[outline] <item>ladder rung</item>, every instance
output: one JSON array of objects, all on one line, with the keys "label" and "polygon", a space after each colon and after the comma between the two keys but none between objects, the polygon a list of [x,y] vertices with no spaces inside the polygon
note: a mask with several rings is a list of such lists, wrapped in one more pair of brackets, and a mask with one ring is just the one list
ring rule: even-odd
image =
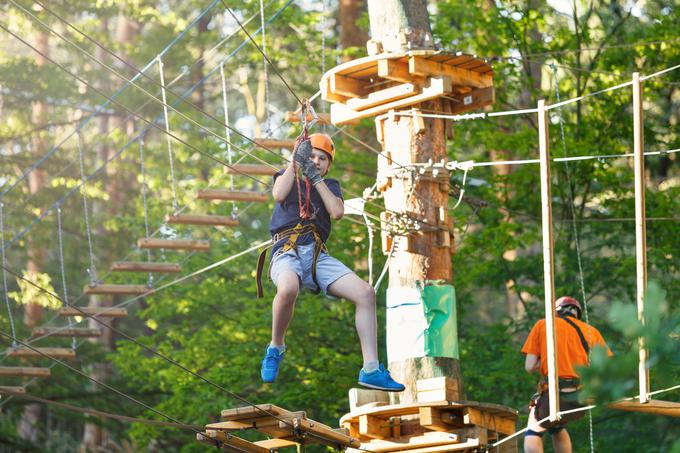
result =
[{"label": "ladder rung", "polygon": [[58,314],[61,316],[84,316],[109,317],[113,318],[126,317],[128,313],[125,308],[99,307],[79,307],[79,309],[70,307],[60,308]]},{"label": "ladder rung", "polygon": [[210,249],[210,242],[206,240],[185,240],[144,238],[138,240],[138,247],[144,249],[162,249],[187,250],[206,251]]},{"label": "ladder rung", "polygon": [[26,392],[25,388],[22,386],[0,386],[0,393],[6,393],[8,392],[25,394]]},{"label": "ladder rung", "polygon": [[228,174],[239,175],[247,174],[248,175],[252,175],[273,176],[279,169],[268,165],[260,164],[235,164],[225,168],[225,172]]},{"label": "ladder rung", "polygon": [[237,201],[264,202],[269,200],[269,193],[264,193],[252,191],[232,191],[220,189],[205,189],[203,190],[199,190],[198,195],[198,199]]},{"label": "ladder rung", "polygon": [[110,270],[114,272],[141,272],[164,273],[177,273],[181,272],[181,265],[174,263],[161,263],[139,262],[114,262]]},{"label": "ladder rung", "polygon": [[84,286],[84,294],[98,294],[121,295],[138,295],[152,292],[154,290],[144,285],[124,285],[102,284],[98,284],[93,286]]},{"label": "ladder rung", "polygon": [[46,358],[75,359],[76,355],[75,350],[68,348],[34,348],[20,347],[7,349],[7,356],[12,357],[37,358]]},{"label": "ladder rung", "polygon": [[284,148],[292,150],[295,145],[295,139],[273,139],[259,138],[255,138],[254,141],[257,145],[267,148]]},{"label": "ladder rung", "polygon": [[182,224],[201,225],[234,227],[239,225],[239,221],[227,216],[191,214],[185,214],[183,215],[170,215],[166,216],[166,222],[172,224]]},{"label": "ladder rung", "polygon": [[98,337],[102,335],[102,329],[98,328],[85,328],[63,327],[35,327],[32,332],[34,336],[39,337],[45,336],[66,337]]},{"label": "ladder rung", "polygon": [[51,371],[49,368],[31,367],[18,367],[2,366],[0,369],[0,376],[5,377],[36,377],[47,378],[51,376]]}]

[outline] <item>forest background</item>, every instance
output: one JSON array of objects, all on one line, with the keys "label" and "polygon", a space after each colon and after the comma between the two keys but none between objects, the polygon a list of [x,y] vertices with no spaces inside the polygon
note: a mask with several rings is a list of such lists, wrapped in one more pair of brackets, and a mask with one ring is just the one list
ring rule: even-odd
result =
[{"label": "forest background", "polygon": [[[147,283],[147,276],[109,274],[112,261],[147,259],[135,246],[148,227],[155,236],[212,240],[208,253],[152,252],[153,260],[181,262],[185,275],[266,240],[271,204],[211,203],[194,199],[197,189],[210,186],[265,190],[270,182],[226,175],[220,162],[239,159],[285,165],[286,151],[266,152],[224,126],[224,85],[230,125],[247,137],[297,137],[300,125],[283,121],[285,111],[297,109],[297,97],[313,96],[322,73],[343,61],[365,55],[369,19],[364,0],[282,2],[156,1],[112,2],[10,0],[0,5],[0,183],[6,283],[2,298],[12,310],[0,312],[4,344],[29,338],[32,326],[64,324],[54,316],[61,303],[12,274],[20,274],[76,304],[110,305],[125,302],[81,295],[93,276],[112,283]],[[657,289],[650,297],[650,320],[644,329],[635,319],[635,239],[632,158],[604,156],[633,152],[631,87],[610,91],[550,112],[553,157],[587,155],[601,158],[552,165],[557,293],[586,299],[590,322],[602,331],[617,359],[607,362],[596,360],[587,381],[600,402],[637,394],[635,336],[645,334],[652,349],[651,390],[677,385],[680,376],[679,333],[680,170],[677,159],[680,70],[644,81],[645,151],[671,151],[646,158],[648,276]],[[271,285],[264,300],[255,300],[254,251],[141,300],[125,303],[130,316],[115,322],[115,327],[248,401],[276,403],[333,426],[348,409],[347,391],[354,385],[361,360],[350,304],[307,294],[300,298],[287,341],[288,353],[277,385],[261,385],[258,364],[269,338]],[[497,110],[532,108],[540,98],[553,103],[629,81],[634,71],[646,75],[680,63],[680,10],[674,1],[511,2],[482,0],[429,2],[434,39],[441,48],[481,55],[493,62]],[[543,315],[543,292],[538,168],[536,164],[477,167],[466,176],[455,172],[451,184],[465,190],[462,204],[451,198],[456,250],[453,258],[462,370],[467,398],[517,407],[523,425],[536,378],[525,373],[519,348],[533,323]],[[16,397],[0,399],[0,451],[206,451],[191,431],[97,418]],[[100,340],[79,342],[74,366],[183,423],[202,425],[218,420],[219,410],[244,404],[108,330]],[[537,119],[531,114],[455,122],[448,146],[449,160],[484,162],[538,157]],[[592,412],[593,444],[596,451],[680,451],[680,430],[673,418],[596,409]],[[371,119],[349,128],[314,126],[333,135],[338,151],[330,176],[340,179],[346,198],[358,197],[375,182],[377,143]],[[27,393],[55,401],[148,419],[164,418],[56,364],[50,379],[28,384]],[[368,279],[368,231],[361,217],[346,216],[335,225],[328,246],[332,253]],[[239,229],[171,228],[162,221],[177,205],[186,211],[239,216]],[[169,105],[169,129],[185,143],[173,139],[170,165],[156,58],[161,52]],[[590,451],[588,416],[570,427],[576,451]],[[373,281],[385,262],[376,230],[372,253]],[[231,15],[233,11],[272,62],[264,71],[263,57]],[[49,338],[31,344],[69,347],[70,339]],[[95,173],[80,191],[79,137],[84,175]],[[381,212],[379,198],[365,206],[372,216]],[[2,366],[22,363],[2,353]],[[328,104],[315,100],[316,111],[328,112]],[[155,277],[157,288],[176,277]],[[379,309],[379,325],[384,339],[384,309]],[[384,307],[384,283],[378,293],[378,307]],[[677,390],[657,397],[678,401]],[[134,86],[125,83],[146,67]],[[262,41],[260,8],[267,22]],[[17,36],[54,61],[41,57]],[[159,125],[148,130],[142,117]]]}]

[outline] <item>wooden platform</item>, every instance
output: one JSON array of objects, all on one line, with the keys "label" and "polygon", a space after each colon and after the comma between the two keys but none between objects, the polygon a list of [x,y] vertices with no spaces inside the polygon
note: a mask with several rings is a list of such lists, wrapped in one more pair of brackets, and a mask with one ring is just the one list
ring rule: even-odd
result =
[{"label": "wooden platform", "polygon": [[[294,123],[298,123],[300,120],[300,113],[292,111],[287,111],[284,117],[285,121]],[[317,120],[319,124],[332,125],[331,119],[331,115],[327,113],[317,113]],[[351,125],[358,125],[360,120],[356,119],[357,120],[349,120],[344,124]],[[308,114],[306,118],[308,122],[312,120],[312,116]]]},{"label": "wooden platform", "polygon": [[25,394],[26,392],[25,388],[22,386],[0,386],[0,394],[3,393],[10,393],[10,394],[14,393]]},{"label": "wooden platform", "polygon": [[[359,438],[361,445],[360,449],[348,449],[348,451],[359,453],[363,449],[378,453],[404,451],[411,453],[431,453],[455,451],[476,451],[489,443],[494,442],[512,434],[516,431],[517,412],[507,407],[499,405],[472,401],[435,401],[421,403],[360,407],[342,417],[340,421],[341,426],[349,430],[350,436]],[[516,439],[503,443],[497,450],[501,452],[517,452]]]},{"label": "wooden platform", "polygon": [[256,176],[273,176],[279,169],[272,166],[261,164],[234,164],[228,167],[225,167],[225,171],[227,174],[240,175],[244,174]]},{"label": "wooden platform", "polygon": [[49,368],[31,367],[22,367],[0,366],[0,377],[32,377],[47,378],[51,376],[51,371]]},{"label": "wooden platform", "polygon": [[[222,422],[206,425],[205,433],[197,434],[197,440],[214,445],[218,440],[223,449],[245,452],[262,453],[270,453],[281,448],[313,444],[326,445],[336,449],[343,449],[349,447],[358,448],[360,444],[358,440],[348,436],[345,430],[332,428],[318,422],[306,418],[305,412],[294,412],[269,404],[236,408],[222,411]],[[230,433],[244,430],[255,430],[271,438],[252,442],[233,435]]]},{"label": "wooden platform", "polygon": [[103,332],[101,328],[87,328],[65,327],[35,327],[32,332],[33,336],[38,337],[46,336],[63,337],[84,337],[89,338],[100,337]]},{"label": "wooden platform", "polygon": [[137,243],[139,248],[146,249],[162,249],[183,250],[202,251],[206,251],[210,249],[210,242],[206,240],[192,240],[170,239],[164,239],[142,238]]},{"label": "wooden platform", "polygon": [[282,148],[292,150],[294,149],[295,141],[294,139],[281,139],[259,138],[255,138],[253,141],[258,145],[265,148]]},{"label": "wooden platform", "polygon": [[430,100],[442,98],[446,101],[445,111],[453,114],[481,108],[494,103],[493,70],[486,60],[458,52],[427,50],[414,50],[403,53],[382,53],[347,62],[332,69],[323,75],[320,84],[323,99],[334,103],[331,107],[331,122],[336,125],[342,125],[365,118],[379,115],[392,110],[401,110]]},{"label": "wooden platform", "polygon": [[239,220],[226,216],[212,215],[200,214],[185,214],[181,215],[170,215],[166,216],[165,221],[170,224],[185,224],[192,225],[215,226],[235,227],[239,225]]},{"label": "wooden platform", "polygon": [[88,285],[84,287],[84,293],[87,294],[116,295],[139,295],[152,292],[154,290],[144,285],[122,285],[102,284],[98,284],[93,286]]},{"label": "wooden platform", "polygon": [[37,347],[31,348],[21,346],[14,348],[7,348],[7,356],[10,357],[35,358],[40,358],[75,359],[76,355],[75,351],[69,348],[35,348]]},{"label": "wooden platform", "polygon": [[197,195],[199,199],[230,201],[257,202],[265,202],[269,201],[270,197],[269,193],[264,193],[252,191],[233,191],[221,189],[206,189],[202,190],[199,190]]},{"label": "wooden platform", "polygon": [[676,417],[680,417],[680,402],[676,402],[656,400],[649,400],[649,402],[643,404],[632,400],[630,401],[621,401],[609,404],[608,407],[619,410],[637,412]]},{"label": "wooden platform", "polygon": [[86,315],[88,316],[105,317],[116,318],[125,317],[129,314],[125,308],[99,307],[79,307],[78,309],[69,307],[59,309],[58,314],[61,316],[82,316]]},{"label": "wooden platform", "polygon": [[149,273],[147,272],[156,273],[180,273],[182,269],[180,265],[175,263],[133,262],[114,262],[110,269],[113,272],[140,272]]}]

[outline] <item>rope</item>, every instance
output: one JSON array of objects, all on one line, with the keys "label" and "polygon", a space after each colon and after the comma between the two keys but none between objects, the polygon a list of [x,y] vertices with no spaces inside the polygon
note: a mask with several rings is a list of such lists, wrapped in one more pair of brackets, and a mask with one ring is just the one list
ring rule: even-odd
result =
[{"label": "rope", "polygon": [[265,107],[264,109],[266,125],[264,133],[269,134],[271,129],[270,125],[269,104],[269,82],[266,51],[266,33],[264,9],[264,1],[260,0],[260,6],[261,28],[263,61],[262,60],[265,85]]},{"label": "rope", "polygon": [[[140,170],[142,178],[142,194],[144,214],[145,238],[149,239],[150,236],[149,231],[148,205],[147,196],[148,187],[146,179],[146,173],[144,157],[144,139],[142,136],[139,140],[139,143]],[[148,272],[148,279],[147,283],[148,287],[153,287],[153,276],[152,272]],[[147,263],[151,263],[151,250],[146,248]]]},{"label": "rope", "polygon": [[80,407],[64,403],[42,398],[35,396],[3,389],[0,392],[24,399],[58,407],[62,409],[99,417],[112,419],[134,423],[140,423],[150,425],[166,427],[173,427],[182,429],[199,430],[203,430],[205,426],[201,425],[178,424],[171,422],[164,422],[160,421],[133,417]]},{"label": "rope", "polygon": [[[224,72],[224,65],[220,62],[220,72],[222,87],[224,118],[224,122],[227,127],[225,127],[225,132],[227,151],[227,157],[229,165],[233,165],[233,152],[231,142],[231,129],[227,126],[230,124],[229,115],[227,91],[226,80]],[[238,209],[236,201],[232,201],[232,218],[235,218],[238,214]],[[234,175],[230,172],[229,183],[230,190],[234,191]]]},{"label": "rope", "polygon": [[158,62],[161,87],[164,120],[165,122],[168,155],[169,159],[171,183],[173,199],[173,212],[176,212],[178,208],[176,183],[174,167],[174,162],[172,144],[169,121],[167,100],[166,95],[166,89],[164,75],[163,63],[161,57],[157,57]]},{"label": "rope", "polygon": [[[59,258],[62,281],[64,300],[68,303],[69,298],[68,293],[64,260],[63,246],[62,227],[61,206],[57,210],[58,241]],[[71,345],[72,350],[76,351],[76,339],[75,334],[72,338]],[[69,315],[68,320],[68,328],[73,328],[72,319]]]},{"label": "rope", "polygon": [[12,337],[12,347],[17,347],[16,338],[16,333],[13,316],[9,301],[7,280],[7,276],[5,270],[6,263],[4,231],[4,203],[0,200],[0,243],[2,246],[3,284],[5,305],[6,304]]},{"label": "rope", "polygon": [[[584,306],[585,323],[590,327],[588,312],[588,307],[585,289],[584,276],[581,256],[580,241],[579,233],[576,221],[576,214],[573,189],[568,161],[564,161],[565,168],[565,172],[567,179],[567,191],[569,199],[569,205],[572,222],[571,223],[573,232],[577,258],[581,296]],[[565,133],[563,116],[560,111],[559,117],[560,133],[564,156],[568,158],[568,151]],[[594,444],[592,411],[588,410],[589,433],[590,449],[591,453],[595,451]],[[554,78],[553,76],[556,98],[559,105],[560,101],[559,83],[557,69],[553,66]],[[587,336],[588,345],[592,343],[591,331],[588,327],[588,338]],[[590,365],[592,350],[588,348],[588,365]]]},{"label": "rope", "polygon": [[95,286],[97,282],[96,267],[95,269],[94,256],[92,242],[91,228],[90,226],[88,205],[87,201],[88,199],[86,191],[86,181],[84,169],[84,162],[80,133],[77,134],[77,145],[79,157],[80,172],[81,178],[81,183],[80,187],[83,201],[83,210],[86,228],[88,244],[90,267],[86,270],[90,278],[90,286]]},{"label": "rope", "polygon": [[[52,155],[72,136],[77,133],[94,118],[129,87],[140,76],[154,64],[155,58],[150,61],[131,79],[103,103],[91,114],[73,131],[69,134],[59,143],[50,150],[41,158],[24,172],[21,177],[0,194],[1,198],[24,180],[30,173],[36,169]],[[216,5],[219,0],[213,0],[209,6],[204,10],[181,32],[161,51],[159,55],[163,55],[169,51],[176,43]],[[16,6],[22,9],[24,9],[13,0],[9,0]],[[0,27],[6,30],[6,28]]]}]

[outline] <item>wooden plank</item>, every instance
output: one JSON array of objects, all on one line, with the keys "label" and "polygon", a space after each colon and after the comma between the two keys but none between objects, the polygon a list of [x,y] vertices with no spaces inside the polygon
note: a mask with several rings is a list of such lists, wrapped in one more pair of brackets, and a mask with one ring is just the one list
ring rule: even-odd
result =
[{"label": "wooden plank", "polygon": [[216,226],[234,227],[239,226],[239,221],[228,216],[211,215],[201,214],[182,214],[180,215],[167,215],[165,221],[170,224],[186,224],[193,225]]},{"label": "wooden plank", "polygon": [[370,415],[361,415],[359,418],[359,432],[360,436],[363,436],[376,439],[385,439],[391,436],[391,428],[387,420]]},{"label": "wooden plank", "polygon": [[433,432],[418,436],[406,436],[398,437],[387,440],[375,440],[367,443],[363,443],[361,447],[369,451],[379,453],[429,447],[444,445],[455,444],[459,442],[461,437],[456,434],[450,433]]},{"label": "wooden plank", "polygon": [[139,248],[146,249],[161,249],[184,250],[206,251],[210,249],[210,243],[206,240],[188,240],[143,238],[137,242]]},{"label": "wooden plank", "polygon": [[5,377],[34,377],[47,378],[51,376],[51,371],[49,368],[31,367],[22,367],[0,366],[0,376]]},{"label": "wooden plank", "polygon": [[25,388],[22,386],[0,386],[0,393],[16,393],[25,394],[26,392]]},{"label": "wooden plank", "polygon": [[420,94],[412,96],[360,111],[356,111],[342,104],[333,104],[331,107],[331,117],[334,125],[343,125],[350,121],[377,115],[388,112],[389,110],[398,109],[421,103],[433,99],[438,98],[446,94],[451,92],[451,86],[450,79],[445,76],[440,77],[434,77],[430,79],[430,85],[422,90]]},{"label": "wooden plank", "polygon": [[[409,449],[405,449],[403,450],[409,453],[441,453],[457,451],[469,451],[474,448],[483,445],[478,439],[469,439],[463,442],[456,442],[434,446]],[[378,453],[378,452],[401,451],[398,447],[394,450],[388,449],[380,450],[370,449],[369,451]],[[363,453],[363,450],[358,450],[348,449],[347,453]]]},{"label": "wooden plank", "polygon": [[312,420],[295,418],[293,420],[296,430],[312,433],[316,435],[307,437],[308,440],[332,446],[358,447],[362,444],[359,440],[338,432],[331,428],[318,422]]},{"label": "wooden plank", "polygon": [[123,308],[103,307],[78,307],[78,309],[70,307],[60,308],[58,312],[59,316],[89,316],[104,317],[117,318],[126,317],[128,314],[127,309]]},{"label": "wooden plank", "polygon": [[20,346],[20,347],[7,349],[7,356],[11,357],[34,358],[47,358],[70,359],[75,359],[76,355],[75,351],[69,348],[52,348],[48,347],[42,348],[31,348]]},{"label": "wooden plank", "polygon": [[451,106],[451,114],[457,114],[472,110],[480,109],[486,106],[491,105],[495,102],[495,92],[493,87],[485,87],[487,88],[476,89],[467,93],[457,94],[449,97],[452,99]]},{"label": "wooden plank", "polygon": [[180,273],[182,269],[180,265],[175,263],[145,262],[114,262],[110,269],[113,272],[141,272],[164,273]]},{"label": "wooden plank", "polygon": [[367,97],[351,99],[346,102],[346,105],[354,110],[358,111],[410,96],[415,95],[417,91],[417,87],[413,84],[409,83],[406,83],[370,93]]},{"label": "wooden plank", "polygon": [[389,405],[389,397],[388,393],[383,391],[355,388],[350,388],[348,396],[349,398],[350,412],[355,410],[356,408],[370,404],[373,407],[380,405]]},{"label": "wooden plank", "polygon": [[426,391],[444,389],[458,390],[458,381],[450,377],[439,377],[424,379],[417,380],[416,385],[416,391]]},{"label": "wooden plank", "polygon": [[145,285],[125,285],[103,284],[98,284],[93,286],[88,285],[84,287],[84,293],[87,294],[120,295],[139,295],[152,292],[154,288],[150,288]]},{"label": "wooden plank", "polygon": [[485,428],[491,431],[496,431],[505,434],[511,434],[515,432],[516,428],[516,421],[510,419],[494,415],[476,408],[468,407],[463,410],[463,420],[465,424],[473,424],[479,427]]},{"label": "wooden plank", "polygon": [[338,94],[333,93],[330,88],[330,82],[329,77],[322,77],[319,85],[321,93],[323,99],[330,102],[340,102],[344,103],[349,99],[345,96],[342,96]]},{"label": "wooden plank", "polygon": [[491,75],[486,75],[476,72],[444,64],[418,57],[410,57],[408,65],[410,74],[422,76],[449,76],[452,85],[471,86],[477,88],[481,88],[493,86],[493,79]]},{"label": "wooden plank", "polygon": [[292,412],[278,406],[271,404],[261,404],[253,406],[247,406],[222,410],[221,413],[221,419],[224,420],[236,421],[244,419],[249,419],[263,417],[269,417],[273,415],[279,416],[280,415],[292,414]]},{"label": "wooden plank", "polygon": [[414,83],[421,84],[426,81],[426,77],[416,75],[409,72],[409,66],[407,62],[403,62],[396,59],[384,59],[378,61],[378,70],[377,74],[379,77],[404,83]]},{"label": "wooden plank", "polygon": [[445,388],[441,389],[437,389],[425,391],[418,391],[416,396],[418,403],[424,403],[435,402],[444,400],[449,401],[455,401],[460,398],[460,394],[457,388],[452,388],[450,389]]},{"label": "wooden plank", "polygon": [[198,191],[198,199],[200,199],[234,201],[255,202],[265,202],[269,201],[270,197],[268,193],[264,193],[252,191],[233,191],[221,189],[204,189]]},{"label": "wooden plank", "polygon": [[38,337],[44,336],[63,337],[85,337],[92,338],[101,336],[103,332],[101,328],[86,328],[64,327],[35,327],[32,331],[33,336]]},{"label": "wooden plank", "polygon": [[439,431],[449,431],[454,427],[458,426],[459,427],[463,425],[463,420],[462,416],[455,413],[443,411],[437,408],[429,407],[419,407],[419,419],[420,425],[428,429]]},{"label": "wooden plank", "polygon": [[295,139],[280,139],[258,138],[254,138],[253,141],[258,145],[265,148],[283,148],[293,150],[295,143]]},{"label": "wooden plank", "polygon": [[680,417],[680,402],[673,402],[649,399],[647,403],[639,403],[639,401],[622,401],[609,404],[608,407],[618,410],[647,413],[658,415],[663,415],[676,417]]},{"label": "wooden plank", "polygon": [[369,93],[368,83],[364,81],[353,78],[340,75],[336,73],[329,76],[330,85],[330,89],[332,93],[350,98],[356,98],[361,97]]},{"label": "wooden plank", "polygon": [[228,434],[223,431],[211,430],[207,429],[204,436],[210,439],[217,440],[229,447],[230,446],[240,451],[255,453],[270,453],[269,449],[255,444],[244,439]]},{"label": "wooden plank", "polygon": [[229,166],[225,167],[225,171],[227,174],[240,175],[246,174],[248,175],[252,175],[273,176],[280,169],[276,166],[272,166],[263,164],[234,164]]},{"label": "wooden plank", "polygon": [[274,438],[275,439],[268,439],[254,442],[255,445],[271,450],[275,450],[281,448],[289,447],[298,445],[299,444],[291,440]]}]

